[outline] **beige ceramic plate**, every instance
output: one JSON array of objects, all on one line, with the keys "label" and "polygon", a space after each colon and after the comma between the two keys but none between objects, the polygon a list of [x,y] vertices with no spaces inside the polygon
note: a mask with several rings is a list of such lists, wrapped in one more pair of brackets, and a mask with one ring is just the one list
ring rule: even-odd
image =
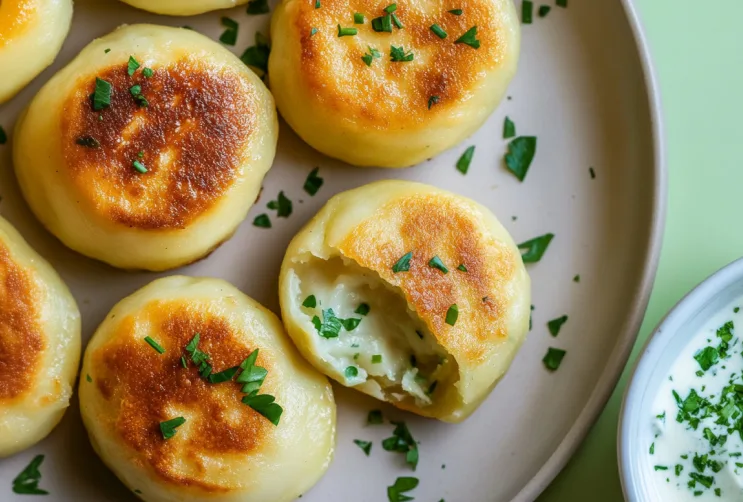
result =
[{"label": "beige ceramic plate", "polygon": [[[302,498],[302,502],[385,502],[387,486],[399,475],[417,475],[421,484],[412,494],[418,501],[479,502],[533,499],[559,471],[592,424],[609,395],[626,360],[644,311],[654,273],[663,220],[664,186],[657,104],[645,52],[632,9],[618,0],[569,0],[569,8],[554,7],[554,0],[542,0],[553,7],[548,16],[524,27],[520,69],[503,104],[471,139],[428,162],[406,170],[352,169],[312,151],[282,122],[277,160],[266,178],[263,197],[233,238],[206,260],[177,271],[189,275],[222,277],[278,313],[277,276],[285,247],[298,229],[332,194],[379,179],[404,178],[426,182],[469,196],[493,209],[518,242],[552,231],[556,236],[542,262],[528,267],[533,279],[534,328],[510,371],[483,406],[466,422],[455,426],[422,419],[383,407],[386,416],[407,421],[421,448],[418,472],[412,474],[398,456],[383,451],[379,441],[391,434],[392,426],[365,427],[366,412],[380,404],[346,389],[337,388],[339,432],[336,460],[320,483]],[[117,271],[67,250],[42,229],[21,198],[10,166],[10,144],[0,147],[0,213],[14,223],[31,244],[58,269],[81,305],[85,341],[117,301],[160,275]],[[0,500],[15,500],[10,490],[12,479],[37,452],[46,455],[41,486],[50,491],[49,501],[131,501],[135,500],[96,457],[88,443],[75,401],[58,429],[35,448],[0,462]],[[121,23],[151,22],[178,26],[187,24],[216,39],[221,32],[219,17],[225,14],[241,22],[237,53],[252,43],[254,30],[266,30],[270,16],[246,16],[244,8],[190,18],[159,17],[138,11],[112,0],[78,0],[71,34],[55,64],[12,101],[0,107],[0,124],[10,131],[17,115],[42,84],[94,37],[105,34]],[[507,143],[501,139],[504,115],[513,118],[519,134],[538,136],[537,155],[524,184],[504,169],[502,159]],[[287,219],[272,218],[275,227],[267,231],[250,225],[255,215],[267,211],[265,206],[282,189],[294,202],[294,213]],[[548,373],[540,361],[550,345],[568,350],[559,371]],[[326,183],[314,198],[301,190],[306,174],[317,165]],[[471,144],[477,145],[470,171],[465,177],[453,168],[458,157]],[[545,322],[565,314],[570,317],[557,338],[550,337]],[[369,459],[351,441],[356,438],[375,441]]]}]

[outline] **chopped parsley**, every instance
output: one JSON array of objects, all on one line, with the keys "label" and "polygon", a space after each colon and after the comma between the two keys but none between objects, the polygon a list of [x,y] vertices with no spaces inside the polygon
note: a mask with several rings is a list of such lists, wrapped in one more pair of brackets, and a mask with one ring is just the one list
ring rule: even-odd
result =
[{"label": "chopped parsley", "polygon": [[280,191],[278,195],[277,200],[271,201],[267,204],[267,207],[272,210],[277,210],[277,216],[280,217],[286,218],[291,215],[293,210],[293,206],[292,201],[285,196],[283,191]]},{"label": "chopped parsley", "polygon": [[165,353],[165,349],[160,345],[154,339],[149,336],[148,336],[144,338],[144,341],[151,346],[154,350],[160,354],[161,354]]},{"label": "chopped parsley", "polygon": [[321,4],[320,0],[316,0],[314,5],[315,9],[319,9],[321,8]]},{"label": "chopped parsley", "polygon": [[698,362],[703,371],[707,370],[711,367],[719,362],[720,358],[719,352],[715,347],[708,346],[703,349],[699,351],[694,355],[694,359]]},{"label": "chopped parsley", "polygon": [[368,457],[370,454],[372,446],[372,442],[368,441],[365,441],[357,439],[353,441],[365,454]]},{"label": "chopped parsley", "polygon": [[314,295],[310,295],[303,301],[302,306],[308,308],[315,308],[317,305],[316,297]]},{"label": "chopped parsley", "polygon": [[133,168],[140,173],[144,174],[148,172],[148,170],[143,163],[138,160],[134,160],[132,163]]},{"label": "chopped parsley", "polygon": [[271,224],[270,219],[268,215],[264,213],[259,215],[254,218],[253,225],[260,228],[271,228]]},{"label": "chopped parsley", "polygon": [[467,267],[463,264],[459,264],[461,265],[458,265],[457,269],[463,272],[468,272],[468,271]]},{"label": "chopped parsley", "polygon": [[434,24],[430,26],[430,30],[437,36],[441,39],[445,39],[447,37],[447,33],[437,24]]},{"label": "chopped parsley", "polygon": [[562,7],[566,8],[568,3],[568,0],[556,0],[556,5]]},{"label": "chopped parsley", "polygon": [[133,76],[137,69],[141,66],[139,62],[132,56],[130,56],[128,61],[127,68],[127,72],[129,76]]},{"label": "chopped parsley", "polygon": [[542,18],[546,17],[549,12],[550,12],[551,8],[549,5],[542,5],[539,7],[538,14],[540,18]]},{"label": "chopped parsley", "polygon": [[514,123],[507,115],[504,120],[503,133],[503,138],[508,139],[516,136],[516,129]]},{"label": "chopped parsley", "polygon": [[559,334],[561,327],[566,323],[568,319],[568,315],[564,315],[556,319],[551,320],[547,323],[548,329],[551,335],[555,337]]},{"label": "chopped parsley", "polygon": [[270,421],[274,425],[278,426],[281,416],[283,412],[283,408],[275,402],[275,397],[267,394],[263,394],[259,395],[247,395],[242,398],[242,402],[247,405]]},{"label": "chopped parsley", "polygon": [[406,52],[402,46],[398,47],[391,45],[390,48],[390,61],[395,62],[408,62],[414,60],[414,55],[412,51],[408,51]]},{"label": "chopped parsley", "polygon": [[456,304],[452,304],[448,309],[446,313],[445,321],[449,326],[454,326],[458,318],[459,310],[458,312],[458,307]]},{"label": "chopped parsley", "polygon": [[578,283],[580,282],[580,275],[575,275],[573,279],[573,282]]},{"label": "chopped parsley", "polygon": [[382,57],[381,53],[373,47],[369,46],[369,51],[362,56],[361,58],[367,66],[371,66],[374,59],[378,59]]},{"label": "chopped parsley", "polygon": [[17,494],[34,495],[47,495],[48,491],[40,489],[38,485],[41,479],[41,474],[39,470],[45,456],[40,454],[35,456],[29,464],[12,480],[12,491]]},{"label": "chopped parsley", "polygon": [[463,174],[467,174],[468,170],[474,154],[475,149],[475,145],[471,145],[473,146],[468,147],[458,160],[456,164],[456,169]]},{"label": "chopped parsley", "polygon": [[410,264],[412,257],[412,250],[401,257],[392,267],[392,273],[406,272],[410,270]]},{"label": "chopped parsley", "polygon": [[474,26],[471,28],[456,40],[455,40],[454,44],[465,44],[477,50],[480,46],[480,41],[476,39],[477,30],[477,26]]},{"label": "chopped parsley", "polygon": [[93,381],[90,375],[88,374],[86,374],[86,380],[88,383],[92,383]]},{"label": "chopped parsley", "polygon": [[413,500],[413,497],[404,494],[405,492],[409,492],[417,487],[419,483],[419,479],[412,477],[398,477],[393,485],[387,487],[388,502],[403,502]]},{"label": "chopped parsley", "polygon": [[235,366],[226,369],[220,372],[215,373],[211,373],[208,378],[208,381],[213,384],[223,383],[224,382],[231,381],[234,376],[240,368],[239,366]]},{"label": "chopped parsley", "polygon": [[595,179],[596,177],[596,175],[593,167],[589,167],[589,172],[591,179]]},{"label": "chopped parsley", "polygon": [[508,152],[505,156],[505,162],[508,170],[512,172],[519,180],[523,182],[536,153],[537,138],[533,136],[524,136],[513,139],[508,145]]},{"label": "chopped parsley", "polygon": [[522,24],[531,24],[533,16],[533,2],[529,0],[522,0]]},{"label": "chopped parsley", "polygon": [[256,32],[255,39],[255,45],[247,48],[243,53],[240,58],[246,65],[251,66],[260,70],[265,74],[268,69],[268,60],[270,52],[270,45],[267,37],[259,32]]},{"label": "chopped parsley", "polygon": [[343,326],[346,331],[351,331],[355,329],[359,324],[361,320],[362,319],[356,318],[347,318],[345,319],[340,319],[341,322]]},{"label": "chopped parsley", "polygon": [[440,101],[440,97],[435,95],[434,95],[430,97],[428,101],[428,109],[430,110],[433,105],[438,103]]},{"label": "chopped parsley", "polygon": [[237,383],[243,384],[241,391],[246,394],[242,399],[242,402],[250,407],[255,411],[263,416],[277,427],[284,409],[275,401],[275,397],[268,394],[258,394],[260,388],[268,373],[266,369],[255,365],[260,349],[256,349],[241,363],[239,367],[242,371],[236,379]]},{"label": "chopped parsley", "polygon": [[312,27],[310,31],[310,32],[309,36],[311,37],[315,35],[318,31],[318,29],[314,27]]},{"label": "chopped parsley", "polygon": [[355,366],[348,366],[345,370],[344,374],[347,380],[348,379],[354,378],[358,376],[358,368]]},{"label": "chopped parsley", "polygon": [[141,93],[142,90],[140,85],[137,84],[129,88],[130,93],[140,107],[148,107],[149,105],[147,100]]},{"label": "chopped parsley", "polygon": [[96,77],[95,83],[95,87],[93,95],[93,106],[94,110],[99,111],[110,106],[112,88],[111,83],[103,79]]},{"label": "chopped parsley", "polygon": [[151,78],[154,74],[154,70],[148,67],[145,67],[142,71],[143,76],[146,78]]},{"label": "chopped parsley", "polygon": [[383,416],[381,410],[372,410],[368,412],[367,420],[367,424],[372,425],[377,425],[383,423]]},{"label": "chopped parsley", "polygon": [[354,17],[354,24],[364,24],[364,16],[362,13],[356,12],[353,17]]},{"label": "chopped parsley", "polygon": [[386,12],[391,14],[391,13],[395,12],[397,8],[397,4],[395,3],[393,3],[383,9]]},{"label": "chopped parsley", "polygon": [[453,9],[446,12],[458,16],[462,15],[463,11],[462,9]]},{"label": "chopped parsley", "polygon": [[394,25],[399,29],[403,29],[403,25],[395,13],[391,14],[391,18]]},{"label": "chopped parsley", "polygon": [[382,446],[385,451],[404,453],[406,462],[415,472],[419,459],[419,455],[417,443],[412,436],[407,426],[404,422],[392,422],[395,427],[393,435],[382,442]]},{"label": "chopped parsley", "polygon": [[448,269],[443,262],[438,256],[435,256],[429,260],[428,265],[429,267],[434,268],[439,270],[445,274],[447,274],[449,270]]},{"label": "chopped parsley", "polygon": [[547,369],[551,371],[555,371],[559,368],[564,357],[566,353],[565,350],[549,347],[547,352],[542,361]]},{"label": "chopped parsley", "polygon": [[2,126],[0,126],[0,145],[8,143],[7,142],[7,134],[5,130],[4,130]]},{"label": "chopped parsley", "polygon": [[524,263],[535,263],[540,261],[554,237],[554,234],[549,233],[544,235],[537,237],[522,243],[517,246],[520,250],[526,250],[522,255],[522,259]]},{"label": "chopped parsley", "polygon": [[178,427],[182,425],[186,422],[185,418],[181,416],[159,423],[160,430],[162,435],[165,440],[172,438],[176,433]]},{"label": "chopped parsley", "polygon": [[372,355],[371,360],[372,364],[378,364],[382,363],[383,358],[382,355],[378,354],[374,354],[376,355]]},{"label": "chopped parsley", "polygon": [[226,45],[234,46],[237,40],[239,24],[234,20],[230,18],[226,17],[221,17],[220,22],[226,29],[219,38],[220,42]]},{"label": "chopped parsley", "polygon": [[91,136],[81,136],[76,139],[75,144],[88,148],[98,148],[101,146],[99,141]]},{"label": "chopped parsley", "polygon": [[353,312],[360,315],[365,316],[370,312],[370,306],[366,303],[362,303],[356,308],[357,309]]},{"label": "chopped parsley", "polygon": [[247,15],[257,15],[269,13],[270,9],[267,0],[249,0],[247,7]]},{"label": "chopped parsley", "polygon": [[201,378],[208,379],[208,378],[212,371],[212,366],[208,363],[210,356],[197,348],[200,341],[200,334],[196,333],[195,335],[185,348],[185,350],[189,355],[191,360],[197,367]]},{"label": "chopped parsley", "polygon": [[332,308],[326,310],[322,310],[323,321],[316,315],[312,317],[312,322],[318,332],[319,335],[325,338],[334,338],[338,337],[342,328],[348,331],[352,331],[357,327],[361,320],[362,319],[354,318],[343,319],[336,316]]},{"label": "chopped parsley", "polygon": [[383,16],[372,19],[371,23],[372,29],[376,32],[383,32],[392,33],[392,18],[388,13]]},{"label": "chopped parsley", "polygon": [[339,25],[338,23],[338,37],[350,36],[354,36],[358,34],[358,30],[357,29],[352,27],[350,28],[341,27],[340,23]]},{"label": "chopped parsley", "polygon": [[305,181],[303,188],[309,195],[314,196],[322,186],[324,182],[324,179],[318,176],[319,167],[315,167],[308,175]]}]

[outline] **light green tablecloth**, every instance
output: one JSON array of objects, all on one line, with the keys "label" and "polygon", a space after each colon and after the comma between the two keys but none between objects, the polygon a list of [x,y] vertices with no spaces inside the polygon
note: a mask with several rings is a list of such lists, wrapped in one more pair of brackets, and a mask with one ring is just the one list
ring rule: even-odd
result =
[{"label": "light green tablecloth", "polygon": [[[652,329],[665,314],[684,294],[717,269],[743,255],[743,163],[741,156],[743,140],[743,3],[739,0],[635,0],[649,41],[662,96],[666,133],[669,174],[669,201],[667,222],[659,270],[647,314],[632,357],[632,362]],[[616,432],[621,401],[631,365],[626,370],[606,409],[583,445],[564,471],[540,498],[539,502],[613,502],[623,500],[619,482],[616,457]]]}]

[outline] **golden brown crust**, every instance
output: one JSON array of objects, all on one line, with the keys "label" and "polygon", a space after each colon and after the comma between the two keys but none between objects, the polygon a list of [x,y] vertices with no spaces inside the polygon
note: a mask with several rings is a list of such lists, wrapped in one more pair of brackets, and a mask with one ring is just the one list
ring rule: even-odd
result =
[{"label": "golden brown crust", "polygon": [[[182,228],[210,209],[230,187],[240,172],[250,135],[255,131],[256,97],[253,90],[229,69],[214,70],[188,58],[167,67],[156,67],[153,77],[145,78],[140,69],[130,78],[125,64],[110,67],[96,75],[112,84],[111,105],[100,112],[93,109],[90,97],[95,87],[95,78],[85,77],[65,103],[61,128],[63,154],[70,177],[80,196],[101,216],[116,223],[142,229],[167,229]],[[140,107],[128,90],[136,84],[141,86],[141,94],[150,102],[148,107]],[[99,149],[81,146],[76,141],[90,136],[100,143]],[[133,168],[134,160],[142,162],[149,171],[143,174]]]},{"label": "golden brown crust", "polygon": [[39,313],[37,307],[41,295],[29,274],[14,261],[6,247],[0,243],[0,402],[19,398],[31,389],[41,360],[41,354],[45,347],[45,343],[39,323]]},{"label": "golden brown crust", "polygon": [[[484,72],[497,68],[507,54],[501,31],[505,29],[493,2],[485,0],[445,1],[433,15],[430,6],[423,11],[398,2],[395,13],[405,28],[397,35],[398,29],[393,27],[393,34],[373,32],[370,19],[384,14],[383,8],[393,2],[380,2],[369,0],[323,0],[320,9],[314,9],[314,0],[295,0],[290,8],[296,11],[294,24],[300,34],[302,75],[314,96],[328,107],[356,120],[362,116],[370,125],[381,128],[420,122],[453,103],[467,99]],[[413,51],[415,60],[409,62],[390,62],[390,44]],[[480,45],[479,49],[453,42],[475,25]],[[369,68],[361,58],[370,45],[382,53],[382,58],[375,60]],[[345,27],[353,27],[359,30],[358,36],[338,38],[337,27],[338,22]],[[429,28],[435,22],[449,35],[442,40]],[[365,13],[365,24],[353,25],[353,12]],[[439,98],[437,106],[429,110],[428,102],[432,95]],[[463,9],[463,15],[456,16],[447,12],[452,9]],[[312,28],[319,30],[310,37]],[[378,85],[381,79],[385,80],[385,85]]]},{"label": "golden brown crust", "polygon": [[[338,246],[341,253],[364,267],[374,270],[385,280],[401,288],[407,300],[443,346],[464,356],[467,363],[476,364],[484,359],[492,345],[482,342],[506,338],[508,328],[503,314],[508,302],[508,285],[517,269],[517,259],[507,246],[485,233],[470,209],[465,207],[452,197],[443,197],[439,194],[417,194],[412,196],[396,199],[377,210],[374,215],[357,226]],[[392,267],[404,254],[413,251],[409,272],[392,273]],[[458,305],[459,315],[455,329],[445,323],[447,311],[454,304]],[[428,261],[437,255],[450,271],[446,274],[428,265]],[[456,270],[461,263],[466,267],[467,272]]]},{"label": "golden brown crust", "polygon": [[23,33],[30,25],[37,8],[37,0],[4,0],[0,2],[0,49],[16,37]]},{"label": "golden brown crust", "polygon": [[[199,349],[209,354],[215,372],[239,365],[254,349],[246,346],[241,335],[223,318],[209,313],[200,305],[184,301],[151,302],[137,317],[128,316],[119,323],[114,340],[95,351],[91,360],[97,388],[110,405],[119,409],[113,432],[146,460],[157,475],[172,484],[197,487],[208,492],[227,492],[232,488],[224,483],[214,484],[202,481],[206,459],[257,452],[268,441],[274,426],[252,409],[240,402],[243,396],[237,383],[211,384],[200,378],[197,368],[191,363],[184,370],[180,358],[188,355],[184,349],[196,333],[200,334]],[[181,429],[188,427],[188,435],[182,432],[167,441],[163,439],[158,423],[174,418],[185,410],[191,418]],[[159,354],[145,342],[137,328],[146,322],[150,334],[167,352]],[[257,364],[271,371],[271,361],[261,352]],[[182,467],[183,457],[195,468],[190,472]]]}]

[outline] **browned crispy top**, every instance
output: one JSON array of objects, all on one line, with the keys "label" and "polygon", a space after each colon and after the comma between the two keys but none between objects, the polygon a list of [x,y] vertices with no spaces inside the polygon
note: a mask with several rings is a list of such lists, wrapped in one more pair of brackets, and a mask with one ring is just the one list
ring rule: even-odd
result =
[{"label": "browned crispy top", "polygon": [[[500,66],[506,53],[503,21],[493,2],[488,0],[447,0],[436,3],[412,4],[398,1],[395,14],[405,28],[401,29],[394,27],[392,33],[372,31],[371,20],[384,14],[383,8],[395,2],[374,0],[322,0],[320,9],[315,9],[315,0],[295,0],[289,10],[295,18],[295,26],[301,37],[301,74],[311,88],[310,93],[326,106],[339,112],[338,120],[361,120],[373,127],[383,127],[421,121],[437,112],[467,99],[484,74]],[[454,41],[475,25],[481,46],[477,49]],[[409,62],[391,62],[390,45],[414,52],[414,60]],[[376,48],[382,55],[369,66],[361,59],[370,47]],[[338,37],[337,24],[358,29],[358,36]],[[434,22],[447,32],[447,38],[441,39],[429,28]],[[352,24],[355,11],[365,15],[365,24]],[[433,95],[439,98],[438,104],[428,110],[428,102]],[[463,9],[462,15],[458,16],[446,12],[453,9]],[[310,37],[312,28],[319,30]]]},{"label": "browned crispy top", "polygon": [[22,268],[14,261],[6,247],[0,243],[0,402],[21,397],[32,388],[45,344],[39,323],[39,312],[37,306],[41,299],[41,293],[26,270]]},{"label": "browned crispy top", "polygon": [[20,35],[30,26],[33,18],[37,11],[38,0],[2,0],[0,3],[0,48],[1,48]]},{"label": "browned crispy top", "polygon": [[[85,77],[65,102],[61,126],[63,155],[69,175],[81,198],[100,216],[118,224],[148,230],[182,228],[212,207],[228,189],[243,170],[248,139],[255,128],[256,96],[254,88],[236,73],[225,68],[217,69],[206,67],[202,63],[186,59],[167,67],[155,67],[153,77],[144,78],[141,67],[132,77],[128,76],[126,63],[111,67],[95,75]],[[111,105],[100,111],[94,111],[90,97],[94,90],[96,76],[112,84]],[[137,84],[150,106],[140,106],[129,90]],[[88,147],[77,144],[78,140],[90,138],[100,143],[100,147]],[[134,161],[140,161],[149,172],[140,173],[133,166]]]},{"label": "browned crispy top", "polygon": [[[338,247],[341,253],[353,259],[362,266],[373,270],[390,283],[401,287],[408,301],[443,346],[450,352],[457,352],[465,357],[460,363],[481,361],[492,347],[505,339],[507,326],[502,312],[508,307],[511,290],[508,284],[515,272],[519,256],[484,230],[483,225],[476,220],[472,210],[454,197],[440,194],[419,194],[393,200],[355,228]],[[409,272],[392,273],[392,267],[404,254],[413,252]],[[459,316],[454,327],[445,323],[447,311],[454,303],[459,308]],[[427,264],[434,256],[438,256],[448,269],[447,275]],[[466,272],[456,269],[461,263],[467,268]]]},{"label": "browned crispy top", "polygon": [[[241,401],[240,385],[234,382],[212,384],[199,377],[197,368],[189,360],[187,369],[182,367],[181,356],[189,357],[184,348],[196,333],[200,334],[199,349],[209,354],[214,373],[239,365],[255,347],[248,347],[243,336],[225,320],[196,302],[161,301],[150,303],[139,315],[123,317],[110,341],[96,350],[92,356],[94,383],[103,397],[117,413],[111,432],[136,451],[160,478],[172,484],[198,487],[211,493],[230,490],[226,477],[218,484],[204,479],[206,465],[211,461],[228,461],[231,455],[244,455],[262,449],[276,427]],[[183,415],[187,420],[172,439],[164,440],[159,427],[159,423]],[[257,364],[269,370],[264,388],[271,378],[271,361],[265,352],[260,352]],[[167,351],[160,355],[143,340],[149,335]]]}]

